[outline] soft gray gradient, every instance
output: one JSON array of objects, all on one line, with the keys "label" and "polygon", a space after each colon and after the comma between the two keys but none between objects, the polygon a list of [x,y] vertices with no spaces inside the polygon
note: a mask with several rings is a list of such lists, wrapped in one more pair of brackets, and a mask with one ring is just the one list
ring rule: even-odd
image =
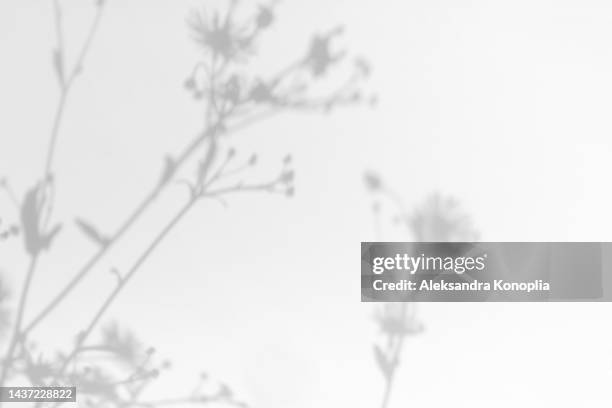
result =
[{"label": "soft gray gradient", "polygon": [[[607,304],[433,304],[404,306],[398,314],[411,319],[388,400],[383,400],[390,383],[380,374],[372,349],[385,341],[377,307],[359,302],[359,241],[416,239],[421,230],[392,223],[395,205],[375,197],[363,184],[364,170],[374,171],[391,187],[404,212],[430,215],[432,191],[455,197],[484,241],[610,241],[610,195],[607,185],[612,150],[610,121],[612,5],[603,1],[433,1],[399,2],[364,0],[287,0],[277,4],[275,22],[262,36],[253,66],[244,67],[247,74],[270,74],[306,53],[313,34],[324,34],[341,24],[345,32],[333,42],[353,56],[365,56],[373,68],[372,78],[359,85],[365,95],[378,94],[376,107],[364,102],[325,113],[290,110],[223,139],[223,148],[235,147],[240,162],[258,153],[258,164],[246,181],[266,181],[282,172],[284,156],[292,154],[291,169],[296,171],[294,196],[248,193],[226,197],[227,207],[215,200],[199,202],[150,256],[109,309],[91,337],[112,343],[124,328],[133,331],[158,362],[173,361],[148,391],[147,400],[188,396],[204,370],[214,387],[227,382],[238,399],[254,407],[498,407],[609,407],[612,375],[610,308]],[[30,321],[99,248],[74,222],[76,217],[96,225],[103,237],[115,230],[159,180],[166,154],[176,156],[204,127],[204,101],[195,101],[183,84],[203,54],[191,38],[186,19],[194,9],[227,9],[228,1],[107,0],[103,17],[66,105],[52,165],[56,183],[53,213],[48,227],[64,225],[48,252],[41,254],[23,320]],[[53,1],[3,0],[0,4],[0,172],[20,201],[44,173],[54,113],[60,96],[51,50],[57,46]],[[190,196],[184,184],[172,184],[69,298],[32,333],[42,359],[53,359],[57,350],[70,351],[79,332],[118,283],[114,269],[122,276]],[[12,313],[1,347],[4,356],[29,260],[21,235],[0,241],[0,271],[10,296],[1,305]],[[96,13],[95,1],[64,0],[63,30],[68,63],[76,61]],[[20,221],[20,214],[4,192],[0,197],[0,234]],[[198,160],[207,156],[203,147],[176,179],[193,179]],[[322,94],[343,81],[348,72],[340,70],[321,84]],[[372,201],[379,201],[384,220],[372,214]],[[244,10],[257,10],[254,3],[242,1]]]}]

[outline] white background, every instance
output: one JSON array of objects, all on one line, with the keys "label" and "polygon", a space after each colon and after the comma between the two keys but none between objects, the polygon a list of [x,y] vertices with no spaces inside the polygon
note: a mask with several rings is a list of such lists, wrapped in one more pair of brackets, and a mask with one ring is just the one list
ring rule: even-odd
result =
[{"label": "white background", "polygon": [[[274,68],[303,53],[312,34],[342,23],[347,29],[341,43],[372,61],[375,74],[368,86],[380,95],[377,109],[351,108],[327,116],[284,114],[233,137],[231,143],[246,155],[255,150],[271,170],[288,151],[295,157],[297,196],[292,200],[266,195],[235,196],[226,210],[216,203],[203,203],[171,234],[110,310],[108,318],[122,321],[174,362],[174,370],[159,381],[179,393],[203,370],[227,381],[254,407],[379,407],[383,384],[371,352],[377,336],[372,305],[359,303],[359,241],[375,240],[370,198],[363,186],[362,173],[369,168],[378,171],[413,207],[434,190],[457,197],[486,241],[598,241],[611,239],[610,195],[612,82],[612,5],[605,1],[456,1],[294,0],[280,3],[278,19],[260,48],[261,63]],[[191,9],[212,5],[209,1],[109,0],[102,25],[69,101],[57,151],[58,194],[55,217],[67,225],[37,275],[29,317],[95,250],[70,223],[75,216],[87,217],[108,230],[115,229],[157,179],[165,154],[177,152],[202,128],[202,111],[181,86],[200,54],[189,37],[185,19]],[[427,331],[409,341],[390,406],[438,407],[609,406],[612,375],[610,308],[607,304],[422,304],[419,310]],[[0,172],[21,196],[42,171],[58,89],[50,61],[55,41],[51,1],[3,0],[0,4]],[[178,186],[168,193],[86,283],[36,334],[48,348],[66,345],[113,284],[110,267],[127,265],[186,197]],[[92,2],[65,0],[66,40],[73,57],[93,16]],[[16,294],[28,263],[20,242],[0,245],[0,268]],[[4,196],[0,198],[2,220],[17,220],[16,212]],[[410,238],[390,229],[384,240]]]}]

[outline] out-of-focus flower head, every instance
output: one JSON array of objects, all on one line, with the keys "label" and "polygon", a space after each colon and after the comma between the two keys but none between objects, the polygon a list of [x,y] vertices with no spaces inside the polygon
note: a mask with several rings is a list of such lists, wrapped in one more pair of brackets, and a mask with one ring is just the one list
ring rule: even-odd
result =
[{"label": "out-of-focus flower head", "polygon": [[256,103],[270,103],[274,102],[278,99],[274,96],[272,86],[268,84],[263,81],[258,79],[253,86],[250,91],[249,97]]},{"label": "out-of-focus flower head", "polygon": [[237,1],[232,0],[230,8],[225,17],[222,17],[218,11],[215,11],[210,19],[205,11],[199,12],[193,12],[189,18],[188,23],[192,31],[194,39],[206,52],[210,52],[215,56],[220,56],[224,61],[234,60],[239,57],[248,54],[252,51],[252,39],[251,35],[247,33],[245,28],[239,26],[234,20],[233,15],[234,7]]},{"label": "out-of-focus flower head", "polygon": [[314,77],[319,77],[325,75],[330,67],[332,65],[342,59],[345,54],[344,52],[340,52],[334,53],[331,49],[331,44],[332,40],[343,32],[343,27],[337,27],[325,35],[315,35],[311,41],[309,50],[304,60],[304,65],[307,66]]},{"label": "out-of-focus flower head", "polygon": [[383,186],[382,180],[381,180],[380,176],[376,173],[371,171],[367,171],[364,175],[364,181],[367,188],[371,191],[379,191]]},{"label": "out-of-focus flower head", "polygon": [[122,361],[129,364],[137,364],[140,357],[144,354],[141,344],[132,333],[126,330],[121,330],[117,323],[113,323],[102,330],[103,345],[109,349],[112,352]]},{"label": "out-of-focus flower head", "polygon": [[28,354],[25,360],[24,374],[29,378],[32,383],[37,386],[44,385],[48,379],[52,378],[56,373],[56,367],[53,366],[52,362],[47,361],[40,353],[36,359],[31,358]]},{"label": "out-of-focus flower head", "polygon": [[260,6],[255,20],[257,29],[263,29],[267,28],[274,22],[275,16],[271,7],[267,6]]},{"label": "out-of-focus flower head", "polygon": [[471,241],[477,239],[478,234],[474,228],[470,219],[466,214],[462,212],[456,200],[449,197],[444,197],[436,193],[429,197],[421,207],[415,211],[414,215],[409,220],[417,241],[445,242],[460,241]]}]

